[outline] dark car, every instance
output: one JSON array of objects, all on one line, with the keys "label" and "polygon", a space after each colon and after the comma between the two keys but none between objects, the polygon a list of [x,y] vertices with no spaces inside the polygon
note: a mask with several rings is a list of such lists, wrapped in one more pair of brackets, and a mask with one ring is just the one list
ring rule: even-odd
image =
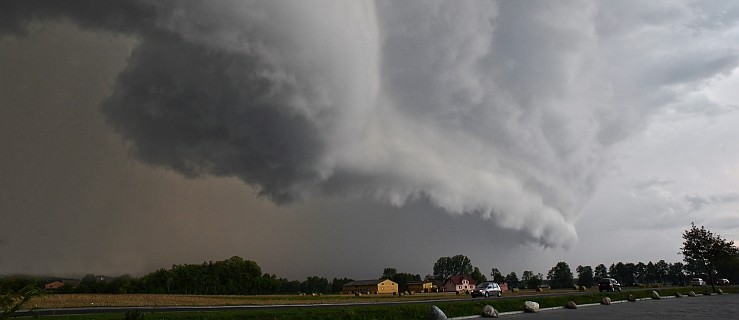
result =
[{"label": "dark car", "polygon": [[493,295],[499,297],[502,295],[502,291],[498,283],[492,282],[483,282],[475,287],[470,293],[473,298],[480,296],[488,297]]},{"label": "dark car", "polygon": [[617,280],[616,280],[612,278],[603,278],[598,281],[598,285],[599,289],[600,292],[607,291],[621,291],[621,287]]},{"label": "dark car", "polygon": [[715,281],[715,284],[721,286],[726,286],[730,285],[730,281],[729,280],[724,278],[720,278]]}]

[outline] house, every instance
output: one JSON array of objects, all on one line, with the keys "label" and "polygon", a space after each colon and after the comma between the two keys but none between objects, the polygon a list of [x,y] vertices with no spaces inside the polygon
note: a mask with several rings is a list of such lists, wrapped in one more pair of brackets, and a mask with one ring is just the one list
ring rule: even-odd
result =
[{"label": "house", "polygon": [[433,291],[433,285],[432,281],[427,280],[425,281],[413,281],[407,282],[408,290],[414,292],[424,292],[429,293]]},{"label": "house", "polygon": [[44,290],[56,290],[64,286],[64,283],[60,281],[55,281],[44,285]]},{"label": "house", "polygon": [[445,281],[443,286],[443,290],[449,292],[467,292],[473,289],[476,285],[475,281],[471,277],[462,275],[455,275],[457,276],[452,276]]},{"label": "house", "polygon": [[386,294],[398,293],[398,284],[388,279],[380,279],[378,280],[367,280],[353,281],[343,285],[342,292],[347,294],[358,293]]},{"label": "house", "polygon": [[63,280],[54,281],[45,285],[44,286],[44,290],[53,291],[59,290],[61,288],[65,286],[68,286],[68,288],[75,288],[79,286],[80,284],[80,280],[66,279],[61,279]]}]

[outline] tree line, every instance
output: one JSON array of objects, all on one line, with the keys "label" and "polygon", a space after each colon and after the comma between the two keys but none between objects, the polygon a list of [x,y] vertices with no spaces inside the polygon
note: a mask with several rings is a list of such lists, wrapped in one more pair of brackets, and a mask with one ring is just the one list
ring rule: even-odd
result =
[{"label": "tree line", "polygon": [[[340,293],[344,284],[354,280],[347,278],[334,278],[330,280],[317,276],[311,276],[302,281],[293,281],[263,272],[256,262],[235,256],[222,261],[193,264],[174,265],[168,269],[163,268],[138,278],[127,275],[102,280],[93,274],[88,274],[75,285],[65,285],[55,291],[59,293],[103,293],[124,294],[128,293],[232,295],[319,293]],[[534,289],[546,284],[554,288],[569,288],[575,285],[590,287],[598,280],[604,278],[615,278],[624,286],[652,283],[686,285],[692,277],[703,277],[713,284],[716,277],[728,278],[732,283],[739,283],[739,252],[732,241],[728,241],[702,227],[698,228],[694,225],[683,233],[684,242],[681,251],[685,262],[668,263],[663,260],[645,263],[612,263],[608,268],[602,263],[594,267],[579,265],[575,270],[577,274],[577,284],[572,271],[566,262],[560,262],[549,270],[546,276],[525,269],[520,279],[514,271],[505,276],[496,268],[491,268],[490,281],[508,284],[509,288],[522,288]],[[454,275],[467,275],[479,283],[489,280],[464,254],[451,257],[440,257],[433,266],[433,275],[427,275],[424,279],[442,282]],[[30,285],[40,287],[60,278],[46,277],[14,276],[0,279],[0,293],[18,291]],[[380,279],[389,279],[399,284],[400,291],[407,291],[409,281],[421,281],[421,275],[399,272],[394,268],[384,268]]]},{"label": "tree line", "polygon": [[[496,268],[491,269],[492,282],[507,283],[509,288],[521,288],[534,289],[546,283],[553,288],[571,288],[575,286],[593,287],[598,280],[605,278],[614,278],[625,286],[633,286],[641,284],[658,284],[687,285],[692,277],[704,277],[712,286],[717,277],[727,278],[732,283],[739,283],[739,249],[735,246],[733,241],[729,241],[703,227],[699,228],[691,223],[691,228],[683,232],[682,236],[684,240],[681,250],[685,263],[680,262],[668,263],[664,260],[645,263],[620,262],[611,264],[609,268],[601,263],[594,268],[588,265],[577,265],[577,284],[572,271],[566,262],[559,262],[549,270],[545,278],[543,274],[534,274],[531,270],[524,271],[520,280],[514,271],[505,276]],[[478,283],[489,281],[468,258],[462,255],[439,258],[434,266],[433,279],[442,280],[452,275],[465,275],[472,278]]]},{"label": "tree line", "polygon": [[[75,285],[65,285],[54,291],[58,293],[101,293],[124,294],[140,293],[157,294],[191,294],[214,295],[243,295],[317,293],[340,293],[344,284],[354,280],[346,278],[329,280],[323,277],[311,276],[302,281],[291,281],[285,278],[279,278],[273,274],[264,273],[256,262],[236,256],[222,261],[193,264],[174,265],[168,269],[163,268],[138,278],[127,275],[111,278],[103,279],[93,274],[89,274],[84,277]],[[30,284],[40,288],[50,282],[64,280],[60,278],[48,277],[14,276],[0,279],[0,289],[7,291],[16,291]]]}]

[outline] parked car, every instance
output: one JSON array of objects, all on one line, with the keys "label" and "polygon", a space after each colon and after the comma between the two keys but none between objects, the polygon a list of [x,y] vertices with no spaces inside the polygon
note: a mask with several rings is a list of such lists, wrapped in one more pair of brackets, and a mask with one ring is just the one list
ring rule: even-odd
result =
[{"label": "parked car", "polygon": [[480,296],[488,297],[493,295],[499,297],[502,295],[502,291],[498,283],[492,282],[484,282],[477,285],[470,293],[473,298]]},{"label": "parked car", "polygon": [[621,291],[621,287],[618,281],[612,278],[603,278],[598,281],[599,292],[607,291]]},{"label": "parked car", "polygon": [[692,286],[705,286],[706,284],[706,282],[701,278],[692,278],[690,284]]},{"label": "parked car", "polygon": [[715,284],[721,286],[726,286],[730,285],[730,281],[729,280],[724,278],[721,278],[716,280]]}]

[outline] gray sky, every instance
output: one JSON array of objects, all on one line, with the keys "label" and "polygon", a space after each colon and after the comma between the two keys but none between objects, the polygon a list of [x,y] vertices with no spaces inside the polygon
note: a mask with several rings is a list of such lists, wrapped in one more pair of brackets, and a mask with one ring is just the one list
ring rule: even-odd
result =
[{"label": "gray sky", "polygon": [[681,232],[695,222],[732,240],[739,239],[739,145],[734,141],[739,134],[739,5],[733,2],[586,1],[432,2],[256,1],[59,2],[41,1],[0,1],[0,257],[0,274],[14,273],[138,275],[175,264],[222,260],[234,255],[257,261],[264,271],[297,280],[309,276],[375,278],[387,267],[425,276],[439,257],[464,253],[482,270],[545,272],[559,261],[575,266],[658,260],[680,261]]}]

